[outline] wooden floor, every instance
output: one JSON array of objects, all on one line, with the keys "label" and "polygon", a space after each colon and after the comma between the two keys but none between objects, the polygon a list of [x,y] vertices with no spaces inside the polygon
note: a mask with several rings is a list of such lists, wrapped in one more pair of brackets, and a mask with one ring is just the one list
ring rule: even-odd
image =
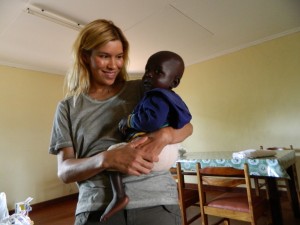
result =
[{"label": "wooden floor", "polygon": [[34,205],[32,206],[32,210],[29,214],[30,219],[34,222],[34,225],[73,225],[75,220],[75,211],[77,200],[77,195],[72,195],[64,198],[59,199],[45,203]]},{"label": "wooden floor", "polygon": [[[33,208],[29,215],[29,216],[34,223],[34,225],[74,225],[74,214],[77,200],[76,195],[72,195],[61,199],[52,201],[44,204],[44,203],[33,205],[32,208]],[[294,218],[291,208],[287,199],[282,197],[282,212],[284,220],[284,225],[300,225],[300,218]],[[249,223],[242,222],[236,221],[231,221],[231,225],[249,225]],[[193,221],[192,225],[200,225],[200,220],[198,220],[194,222]],[[259,225],[264,225],[266,224],[264,220],[259,221]],[[194,208],[190,210],[190,214],[191,214],[199,208]],[[212,222],[215,218],[210,218]]]}]

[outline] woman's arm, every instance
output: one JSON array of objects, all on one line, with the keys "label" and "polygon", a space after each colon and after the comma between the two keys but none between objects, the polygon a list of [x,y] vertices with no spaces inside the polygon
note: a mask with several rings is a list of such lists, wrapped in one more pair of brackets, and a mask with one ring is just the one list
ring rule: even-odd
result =
[{"label": "woman's arm", "polygon": [[101,152],[91,157],[78,159],[75,156],[73,148],[71,147],[61,149],[57,156],[58,164],[58,176],[63,182],[67,183],[76,182],[80,181],[85,180],[107,169],[116,170],[126,174],[135,175],[147,174],[152,170],[153,164],[151,160],[147,154],[135,148],[136,146],[141,144],[147,141],[147,136],[136,141],[120,147],[113,150]]},{"label": "woman's arm", "polygon": [[148,140],[141,144],[137,145],[137,148],[143,151],[147,154],[148,154],[148,159],[150,158],[151,161],[156,162],[158,161],[158,156],[163,148],[167,145],[169,144],[173,144],[178,143],[183,141],[192,134],[193,130],[193,127],[191,123],[187,123],[183,128],[179,129],[175,129],[171,127],[166,127],[159,129],[159,130],[152,133],[147,134]]},{"label": "woman's arm", "polygon": [[75,156],[73,148],[69,147],[61,149],[57,156],[58,166],[58,176],[63,182],[68,183],[85,180],[107,169],[116,170],[129,175],[138,175],[150,173],[154,161],[158,161],[158,157],[157,157],[165,145],[180,142],[192,134],[193,128],[191,124],[187,124],[186,126],[180,129],[174,129],[170,127],[166,127],[149,134],[145,137],[139,138],[125,145],[112,150],[99,153],[91,157],[78,159]]},{"label": "woman's arm", "polygon": [[167,133],[163,136],[165,136],[169,137],[169,143],[167,144],[173,144],[178,143],[183,141],[193,133],[193,127],[191,123],[187,123],[183,128],[179,129],[175,129],[168,127],[165,128],[170,128],[162,131]]}]

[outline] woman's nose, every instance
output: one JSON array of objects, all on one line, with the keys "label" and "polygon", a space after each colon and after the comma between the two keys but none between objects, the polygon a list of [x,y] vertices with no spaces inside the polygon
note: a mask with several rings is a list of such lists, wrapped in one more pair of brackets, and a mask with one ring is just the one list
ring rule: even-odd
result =
[{"label": "woman's nose", "polygon": [[113,69],[115,69],[117,65],[115,59],[111,58],[109,61],[108,66],[108,68]]}]

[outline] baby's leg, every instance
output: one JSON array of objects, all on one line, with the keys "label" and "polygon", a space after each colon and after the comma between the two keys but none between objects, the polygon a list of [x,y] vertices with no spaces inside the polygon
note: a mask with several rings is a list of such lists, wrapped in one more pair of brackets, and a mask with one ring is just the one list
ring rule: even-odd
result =
[{"label": "baby's leg", "polygon": [[178,159],[178,151],[180,147],[180,144],[173,144],[165,146],[159,155],[159,161],[155,163],[154,164],[153,171],[157,171],[168,170],[175,164],[177,159]]},{"label": "baby's leg", "polygon": [[108,219],[117,212],[125,208],[129,201],[129,199],[125,192],[122,180],[122,174],[117,171],[109,171],[109,176],[113,191],[113,198],[103,214],[100,219],[100,221],[105,221]]},{"label": "baby's leg", "polygon": [[[122,180],[122,175],[120,172],[116,171],[108,171],[111,184],[113,193],[113,198],[110,203],[101,217],[100,221],[105,221],[114,214],[119,211],[126,207],[129,201],[129,199],[125,192],[124,187]],[[121,143],[119,144],[113,145],[107,150],[111,150],[118,147],[127,144],[125,143]]]}]

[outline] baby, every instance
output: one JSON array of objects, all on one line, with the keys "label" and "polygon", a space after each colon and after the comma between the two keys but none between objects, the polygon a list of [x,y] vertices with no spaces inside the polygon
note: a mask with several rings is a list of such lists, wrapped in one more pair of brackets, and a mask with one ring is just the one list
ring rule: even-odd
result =
[{"label": "baby", "polygon": [[[161,51],[151,55],[147,62],[144,75],[142,79],[145,90],[146,91],[144,96],[129,116],[121,120],[119,124],[119,129],[125,137],[126,141],[128,142],[149,132],[153,132],[163,127],[169,126],[178,129],[189,123],[192,117],[185,103],[172,89],[177,87],[179,84],[184,72],[184,61],[178,54],[168,51]],[[109,171],[110,180],[112,185],[113,193],[113,199],[106,209],[100,220],[104,221],[118,211],[123,209],[127,204],[129,199],[125,192],[122,181],[122,175],[116,171]],[[168,170],[176,162],[178,155],[179,144],[172,144],[165,147],[158,156],[159,161],[154,163],[153,171]],[[122,143],[111,146],[109,150],[126,143]]]}]

